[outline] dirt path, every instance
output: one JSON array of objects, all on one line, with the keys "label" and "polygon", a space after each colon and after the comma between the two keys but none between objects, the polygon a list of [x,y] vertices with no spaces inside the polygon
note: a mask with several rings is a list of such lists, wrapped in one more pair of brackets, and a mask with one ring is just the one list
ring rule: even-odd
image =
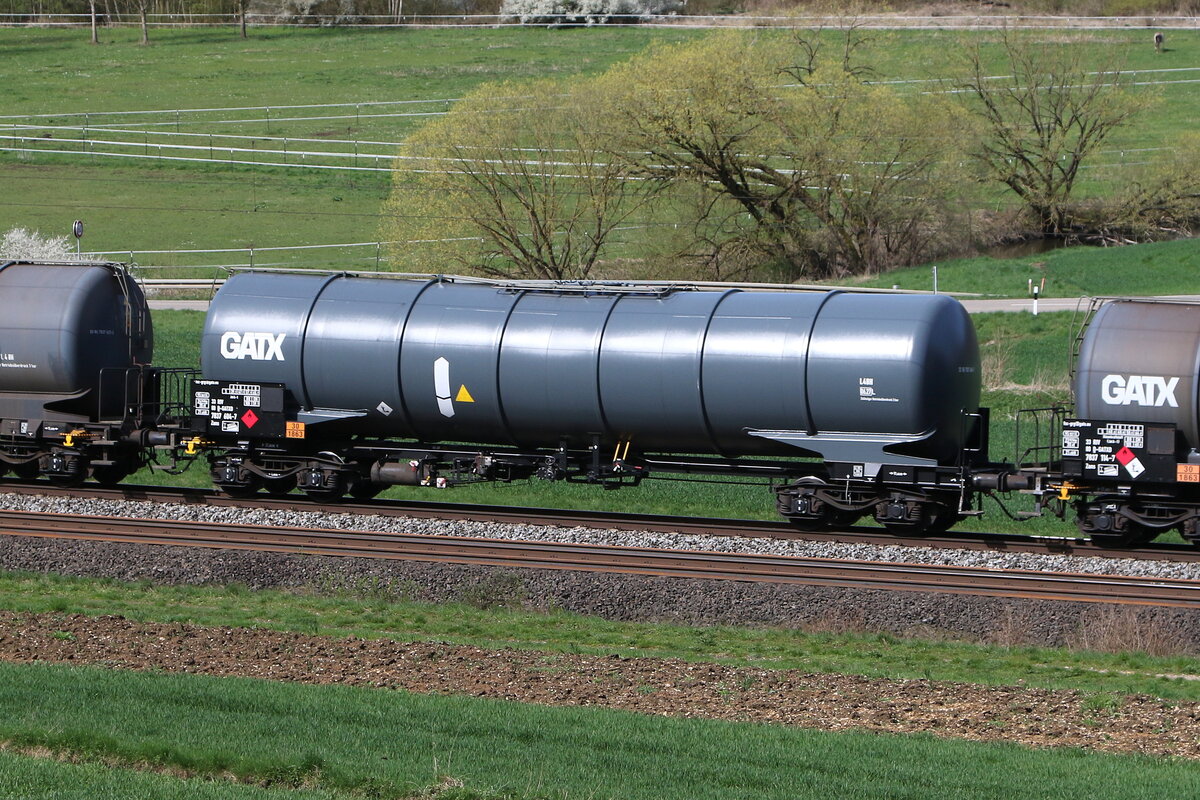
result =
[{"label": "dirt path", "polygon": [[1078,692],[909,680],[901,681],[699,664],[667,659],[592,656],[348,638],[340,639],[251,629],[140,623],[121,618],[0,613],[0,659],[13,662],[53,662],[327,684],[342,684],[505,699],[547,705],[599,706],[652,714],[788,724],[826,730],[856,729],[899,733],[918,732],[976,740],[1002,740],[1036,746],[1070,746],[1113,752],[1200,757],[1200,703],[1171,704],[1146,696],[1129,696],[1116,703],[1097,702]]}]

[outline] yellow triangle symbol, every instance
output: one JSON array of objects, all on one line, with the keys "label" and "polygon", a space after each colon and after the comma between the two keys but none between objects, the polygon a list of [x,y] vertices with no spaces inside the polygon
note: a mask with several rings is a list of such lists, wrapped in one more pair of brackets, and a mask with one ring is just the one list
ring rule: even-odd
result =
[{"label": "yellow triangle symbol", "polygon": [[472,403],[475,402],[472,396],[464,385],[460,385],[460,388],[455,398],[456,401],[461,402],[468,402]]}]

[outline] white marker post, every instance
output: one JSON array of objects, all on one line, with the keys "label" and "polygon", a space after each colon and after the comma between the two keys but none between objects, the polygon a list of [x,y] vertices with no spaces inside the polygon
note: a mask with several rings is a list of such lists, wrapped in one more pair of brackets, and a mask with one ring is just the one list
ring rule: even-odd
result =
[{"label": "white marker post", "polygon": [[1037,284],[1032,287],[1033,294],[1032,313],[1034,316],[1038,315],[1038,300],[1040,293],[1040,288]]}]

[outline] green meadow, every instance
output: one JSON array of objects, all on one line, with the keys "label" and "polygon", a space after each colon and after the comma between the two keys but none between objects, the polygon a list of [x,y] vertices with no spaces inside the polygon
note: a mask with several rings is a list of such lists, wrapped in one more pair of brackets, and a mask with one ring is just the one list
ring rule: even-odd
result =
[{"label": "green meadow", "polygon": [[[704,35],[703,31],[623,28],[462,30],[255,29],[246,41],[228,29],[154,30],[149,47],[138,46],[136,30],[103,30],[101,46],[90,46],[82,30],[0,30],[0,85],[0,136],[7,124],[92,126],[85,134],[55,128],[32,131],[42,151],[74,147],[58,141],[81,137],[103,141],[108,127],[135,141],[161,131],[183,134],[250,137],[241,147],[350,150],[355,144],[390,157],[415,128],[482,83],[552,76],[594,75],[656,42],[678,42]],[[20,226],[62,236],[76,217],[86,220],[85,249],[132,254],[139,263],[168,266],[247,263],[247,259],[226,254],[149,253],[145,252],[378,242],[391,177],[385,172],[241,166],[218,162],[233,155],[214,152],[215,163],[163,161],[145,157],[161,151],[148,146],[122,159],[98,155],[111,148],[93,142],[87,155],[0,152],[0,230]],[[1118,134],[1084,176],[1086,191],[1099,194],[1136,177],[1145,161],[1189,131],[1200,85],[1191,82],[1200,33],[1174,32],[1167,52],[1154,54],[1142,30],[1028,33],[1136,73],[1137,90],[1159,98],[1155,109]],[[1001,70],[995,33],[938,31],[874,32],[866,56],[879,80],[896,81],[903,91],[939,91],[964,49],[977,43]],[[374,269],[373,252],[332,250],[270,255],[271,264]],[[987,202],[1002,207],[1011,203],[999,194]],[[758,36],[784,36],[784,31],[759,31]],[[428,263],[428,271],[445,271],[445,265]]]},{"label": "green meadow", "polygon": [[[1071,750],[1031,750],[1010,745],[858,733],[828,733],[769,725],[655,717],[600,709],[535,707],[508,702],[334,686],[309,686],[233,678],[122,672],[92,668],[0,664],[0,736],[17,746],[79,759],[84,765],[57,766],[0,752],[0,791],[17,798],[23,786],[47,797],[55,785],[79,777],[106,787],[108,797],[133,798],[161,787],[187,797],[276,797],[256,787],[295,789],[297,797],[448,798],[463,800],[698,798],[928,798],[931,792],[945,798],[1128,798],[1193,796],[1200,787],[1200,775],[1192,764],[1169,760],[1089,754]],[[115,781],[95,764],[107,767],[144,766],[192,777],[168,782],[137,771]]]}]

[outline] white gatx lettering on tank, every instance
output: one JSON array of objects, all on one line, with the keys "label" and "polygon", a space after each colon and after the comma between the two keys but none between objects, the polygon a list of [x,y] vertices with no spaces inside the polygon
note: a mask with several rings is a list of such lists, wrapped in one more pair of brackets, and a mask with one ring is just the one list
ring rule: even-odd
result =
[{"label": "white gatx lettering on tank", "polygon": [[1126,406],[1131,405],[1178,408],[1175,391],[1180,381],[1179,377],[1150,376],[1109,374],[1101,380],[1101,398],[1105,404]]},{"label": "white gatx lettering on tank", "polygon": [[246,332],[226,331],[221,335],[220,351],[223,358],[235,360],[247,358],[260,361],[271,360],[285,361],[281,347],[286,337],[285,333],[275,334],[260,332]]}]

